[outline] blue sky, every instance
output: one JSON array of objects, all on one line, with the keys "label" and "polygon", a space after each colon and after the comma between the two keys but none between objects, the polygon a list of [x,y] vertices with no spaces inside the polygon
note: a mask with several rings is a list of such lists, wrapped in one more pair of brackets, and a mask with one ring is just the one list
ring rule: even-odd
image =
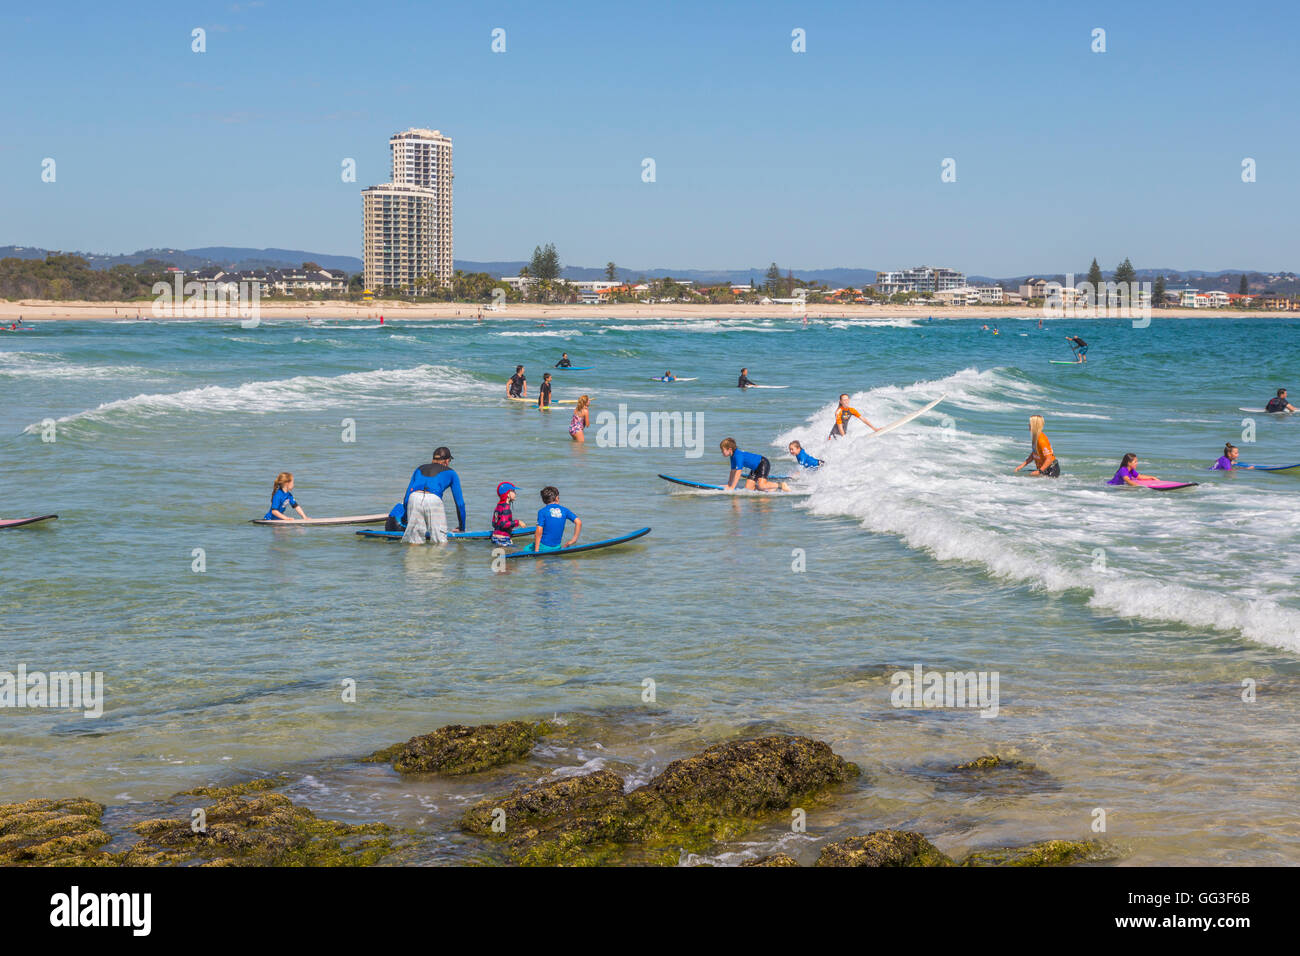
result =
[{"label": "blue sky", "polygon": [[[455,141],[455,256],[460,259],[524,259],[538,243],[554,241],[565,263],[641,268],[858,267],[886,269],[929,262],[989,276],[1084,269],[1094,254],[1107,269],[1128,255],[1137,267],[1299,269],[1300,124],[1296,123],[1298,12],[1287,3],[689,3],[265,2],[7,3],[0,14],[0,243],[119,253],[152,246],[271,246],[360,255],[360,188],[389,179],[388,136],[413,125],[439,128]],[[193,28],[207,29],[207,53],[190,52]],[[358,182],[341,182],[340,162],[355,158]],[[491,30],[506,29],[506,53],[491,53]],[[1257,182],[1240,181],[1244,157],[1257,160]],[[57,161],[57,182],[40,181],[45,156]],[[1106,29],[1106,53],[1091,52],[1093,28]],[[940,182],[940,165],[955,158],[957,182]],[[794,28],[806,30],[807,53],[790,50]],[[655,159],[657,182],[641,182],[644,157]]]}]

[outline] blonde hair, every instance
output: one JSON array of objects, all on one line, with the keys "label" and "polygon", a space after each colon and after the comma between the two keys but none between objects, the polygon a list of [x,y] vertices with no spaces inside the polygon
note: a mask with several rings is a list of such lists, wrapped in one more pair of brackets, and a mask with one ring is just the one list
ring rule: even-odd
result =
[{"label": "blonde hair", "polygon": [[1041,415],[1034,415],[1029,418],[1029,423],[1031,435],[1031,444],[1036,443],[1039,436],[1042,432],[1044,425],[1044,417]]},{"label": "blonde hair", "polygon": [[733,452],[737,449],[737,444],[733,438],[727,437],[721,441],[719,445],[720,449],[723,453],[729,454]]},{"label": "blonde hair", "polygon": [[584,411],[589,405],[589,396],[584,394],[577,401],[574,413]]},{"label": "blonde hair", "polygon": [[293,473],[285,471],[280,473],[275,480],[273,491],[278,491],[282,489],[284,485],[293,479]]}]

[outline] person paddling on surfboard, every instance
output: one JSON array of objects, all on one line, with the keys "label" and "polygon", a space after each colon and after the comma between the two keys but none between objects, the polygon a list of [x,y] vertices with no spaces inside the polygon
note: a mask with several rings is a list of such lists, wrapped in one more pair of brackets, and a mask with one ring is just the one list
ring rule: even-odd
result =
[{"label": "person paddling on surfboard", "polygon": [[453,459],[450,449],[440,445],[434,452],[431,463],[419,466],[413,473],[404,497],[402,524],[406,527],[402,543],[423,544],[427,539],[440,545],[447,541],[447,519],[442,495],[450,488],[457,508],[459,524],[457,531],[463,533],[466,528],[465,507],[459,477],[449,464]]},{"label": "person paddling on surfboard", "polygon": [[[559,490],[553,486],[547,486],[540,491],[543,505],[538,514],[532,549],[538,552],[559,550],[563,547],[571,547],[576,543],[580,534],[582,523],[580,518],[570,510],[559,503]],[[567,543],[563,541],[566,524],[571,520],[574,525],[573,535]]]},{"label": "person paddling on surfboard", "polygon": [[1255,465],[1244,465],[1238,464],[1239,450],[1236,446],[1230,443],[1226,443],[1224,447],[1223,454],[1215,463],[1212,467],[1212,470],[1220,470],[1231,471],[1237,468],[1248,469],[1253,469]]},{"label": "person paddling on surfboard", "polygon": [[798,440],[789,442],[788,449],[789,453],[793,456],[799,465],[810,470],[815,469],[824,462],[810,455],[802,446]]},{"label": "person paddling on surfboard", "polygon": [[661,380],[666,382],[670,382],[675,381],[675,376],[672,375],[671,371],[665,371],[664,375],[663,375]]},{"label": "person paddling on surfboard", "polygon": [[572,363],[566,352],[561,354],[562,355],[559,361],[555,364],[554,368],[568,368],[572,367]]},{"label": "person paddling on surfboard", "polygon": [[295,520],[292,515],[287,513],[291,508],[303,519],[307,518],[306,514],[293,497],[294,479],[293,474],[289,472],[281,472],[274,481],[273,495],[270,507],[263,520],[284,520],[291,521]]},{"label": "person paddling on surfboard", "polygon": [[1031,454],[1013,471],[1018,472],[1033,461],[1036,469],[1030,474],[1035,477],[1045,476],[1053,478],[1060,477],[1060,465],[1054,454],[1049,440],[1043,432],[1044,418],[1040,415],[1033,415],[1029,420],[1031,439]]},{"label": "person paddling on surfboard", "polygon": [[1088,348],[1087,343],[1079,337],[1066,335],[1066,339],[1072,343],[1071,348],[1076,357],[1076,362],[1080,364],[1086,362],[1086,355]]},{"label": "person paddling on surfboard", "polygon": [[846,393],[839,396],[839,403],[835,411],[835,422],[828,438],[835,438],[845,435],[849,419],[855,417],[862,421],[875,432],[880,430],[862,416],[859,412],[848,404],[850,396]]},{"label": "person paddling on surfboard", "polygon": [[745,486],[747,490],[773,491],[789,491],[788,484],[769,480],[770,462],[766,457],[752,453],[741,451],[733,438],[728,437],[721,441],[719,446],[722,454],[729,459],[731,470],[728,483],[723,490],[730,492],[735,490],[744,470],[749,470],[745,477]]},{"label": "person paddling on surfboard", "polygon": [[517,365],[515,373],[508,381],[508,397],[527,397],[527,389],[526,378],[524,374],[525,367],[522,365]]},{"label": "person paddling on surfboard", "polygon": [[742,368],[738,380],[738,387],[743,389],[751,386],[755,384],[747,377],[747,368]]},{"label": "person paddling on surfboard", "polygon": [[1135,453],[1127,453],[1123,458],[1120,466],[1116,473],[1106,484],[1113,485],[1123,485],[1140,486],[1140,482],[1159,481],[1158,477],[1140,474],[1137,469],[1138,459]]},{"label": "person paddling on surfboard", "polygon": [[1296,409],[1293,405],[1289,403],[1287,396],[1287,389],[1283,388],[1279,388],[1275,397],[1270,399],[1265,408],[1265,411],[1271,413],[1279,413],[1284,412],[1291,413],[1295,413]]}]

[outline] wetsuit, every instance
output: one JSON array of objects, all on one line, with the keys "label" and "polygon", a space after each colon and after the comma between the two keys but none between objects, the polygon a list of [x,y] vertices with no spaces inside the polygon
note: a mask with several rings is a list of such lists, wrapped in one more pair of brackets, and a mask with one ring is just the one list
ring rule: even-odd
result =
[{"label": "wetsuit", "polygon": [[1270,413],[1285,412],[1289,403],[1288,398],[1278,397],[1271,398],[1266,406],[1265,411]]},{"label": "wetsuit", "polygon": [[1055,457],[1049,441],[1044,433],[1040,432],[1031,450],[1031,456],[1034,461],[1036,469],[1042,475],[1055,478],[1060,476],[1060,463]]},{"label": "wetsuit", "polygon": [[555,365],[554,367],[559,368],[569,368],[573,366],[571,360],[563,356]]},{"label": "wetsuit", "polygon": [[542,535],[539,550],[553,550],[560,547],[563,543],[566,521],[577,521],[577,516],[570,510],[557,502],[545,505],[538,512],[537,523],[542,529]]},{"label": "wetsuit", "polygon": [[403,510],[402,525],[408,524],[407,506],[412,492],[421,491],[440,497],[449,487],[452,491],[457,510],[460,531],[464,531],[466,526],[465,507],[459,478],[456,472],[447,466],[434,463],[428,463],[418,467],[413,474],[403,499]]},{"label": "wetsuit", "polygon": [[855,409],[851,407],[837,407],[835,415],[835,426],[831,432],[831,436],[837,436],[842,428],[845,433],[847,432],[847,426],[851,417],[857,417],[861,419],[860,413]]},{"label": "wetsuit", "polygon": [[263,520],[279,520],[273,512],[278,511],[285,516],[291,508],[297,508],[298,504],[290,492],[280,489],[275,489],[270,507]]},{"label": "wetsuit", "polygon": [[526,377],[521,374],[517,373],[509,379],[509,395],[512,397],[521,397],[523,389],[526,384]]},{"label": "wetsuit", "polygon": [[770,462],[766,457],[736,449],[730,457],[730,466],[733,471],[743,471],[748,469],[749,473],[744,476],[746,480],[766,479],[770,471]]},{"label": "wetsuit", "polygon": [[810,455],[806,450],[801,448],[796,458],[796,462],[803,467],[810,469],[815,469],[821,465],[822,461]]},{"label": "wetsuit", "polygon": [[754,384],[743,372],[739,377],[738,382],[738,388],[745,388]]},{"label": "wetsuit", "polygon": [[549,406],[551,402],[552,384],[544,380],[539,389],[539,407]]}]

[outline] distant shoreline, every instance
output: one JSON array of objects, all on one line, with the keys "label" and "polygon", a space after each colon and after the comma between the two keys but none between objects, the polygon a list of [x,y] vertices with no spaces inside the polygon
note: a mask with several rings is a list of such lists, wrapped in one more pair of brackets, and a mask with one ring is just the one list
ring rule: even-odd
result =
[{"label": "distant shoreline", "polygon": [[[377,319],[382,315],[386,321],[433,319],[473,321],[481,312],[483,320],[608,319],[798,319],[803,317],[786,305],[633,304],[581,305],[511,304],[496,312],[465,303],[410,303],[390,301],[361,304],[343,301],[269,302],[260,305],[262,319]],[[123,321],[139,317],[158,322],[194,320],[239,321],[236,315],[153,318],[151,302],[108,302],[20,300],[0,302],[0,322],[64,320],[83,321]],[[836,305],[810,304],[806,313],[809,320],[924,318],[928,316],[1012,321],[1045,318],[1040,310],[1017,306],[960,306],[956,307]],[[1171,318],[1258,317],[1295,318],[1300,312],[1171,308],[1152,311],[1152,320]],[[1091,316],[1074,316],[1050,321],[1093,321]]]}]

